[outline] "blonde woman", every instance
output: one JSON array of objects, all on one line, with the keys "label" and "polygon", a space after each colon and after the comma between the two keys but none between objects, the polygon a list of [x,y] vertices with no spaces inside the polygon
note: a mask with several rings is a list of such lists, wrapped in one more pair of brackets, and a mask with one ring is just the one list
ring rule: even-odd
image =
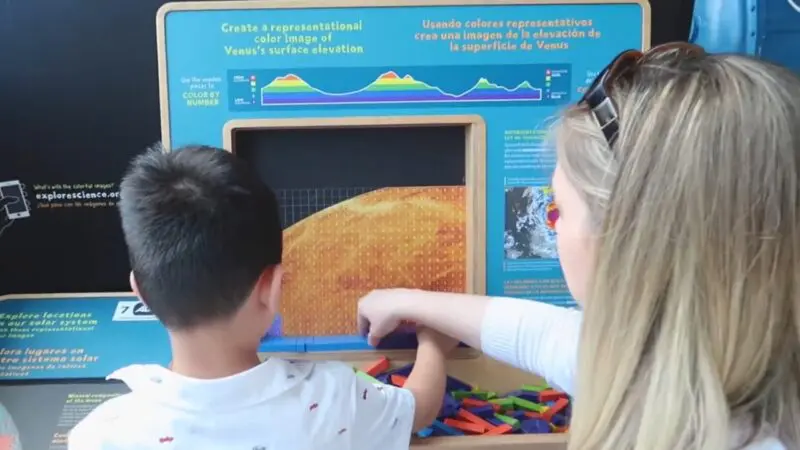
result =
[{"label": "blonde woman", "polygon": [[800,448],[800,105],[800,80],[787,70],[743,56],[709,55],[688,43],[656,47],[644,55],[635,51],[624,52],[603,72],[582,101],[566,111],[554,130],[559,162],[552,182],[560,212],[557,227],[560,259],[571,294],[582,304],[582,313],[531,301],[405,290],[376,291],[363,298],[358,309],[373,343],[393,329],[399,320],[413,320],[456,337],[496,358],[540,375],[576,396],[568,448],[579,450],[722,450],[733,449],[784,450]]}]

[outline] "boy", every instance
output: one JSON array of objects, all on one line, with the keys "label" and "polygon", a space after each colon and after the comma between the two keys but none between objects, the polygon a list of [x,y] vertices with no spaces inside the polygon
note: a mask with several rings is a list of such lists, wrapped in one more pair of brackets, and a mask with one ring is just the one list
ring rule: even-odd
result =
[{"label": "boy", "polygon": [[120,215],[132,267],[130,286],[169,330],[173,359],[170,370],[156,365],[135,365],[118,370],[108,378],[125,381],[132,392],[102,404],[70,433],[69,450],[128,449],[236,449],[249,450],[286,449],[387,450],[408,448],[412,431],[429,425],[438,413],[445,390],[444,355],[457,342],[428,330],[419,330],[418,360],[403,389],[374,385],[355,376],[351,367],[335,362],[292,362],[273,358],[261,363],[255,352],[278,311],[281,286],[282,232],[275,195],[245,163],[226,151],[204,147],[191,147],[168,153],[153,151],[136,158],[121,184]]}]

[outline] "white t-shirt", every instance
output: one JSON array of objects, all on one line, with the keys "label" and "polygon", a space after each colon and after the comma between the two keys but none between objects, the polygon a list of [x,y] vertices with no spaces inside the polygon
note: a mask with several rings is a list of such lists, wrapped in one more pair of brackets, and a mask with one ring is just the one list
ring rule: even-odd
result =
[{"label": "white t-shirt", "polygon": [[[544,378],[552,385],[570,394],[574,392],[580,331],[583,316],[581,311],[554,306],[540,302],[507,298],[494,298],[489,302],[481,330],[482,351],[493,358],[531,373],[537,374]],[[742,450],[786,450],[786,446],[768,433],[763,432],[761,436]],[[740,449],[747,434],[746,429],[734,429],[731,439],[731,448]]]},{"label": "white t-shirt", "polygon": [[124,449],[197,450],[265,450],[282,449],[305,450],[399,450],[409,448],[414,416],[414,397],[409,391],[389,386],[377,386],[356,376],[350,366],[333,362],[309,362],[269,359],[257,367],[230,377],[212,380],[190,379],[157,365],[134,365],[119,370],[108,377],[126,382],[131,392],[103,403],[73,429],[69,437],[69,450],[120,450]]}]

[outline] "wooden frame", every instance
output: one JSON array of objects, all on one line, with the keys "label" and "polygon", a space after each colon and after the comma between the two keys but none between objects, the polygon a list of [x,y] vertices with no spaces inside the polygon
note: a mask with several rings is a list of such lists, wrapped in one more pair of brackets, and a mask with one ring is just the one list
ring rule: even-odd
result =
[{"label": "wooden frame", "polygon": [[603,4],[636,4],[642,8],[642,49],[649,49],[651,38],[651,10],[648,0],[467,0],[232,0],[228,1],[194,1],[163,4],[156,13],[157,49],[160,109],[161,119],[162,143],[167,147],[171,146],[170,112],[169,107],[168,64],[166,52],[166,17],[170,12],[187,11],[238,10],[273,9],[338,8],[369,8],[437,6],[493,6],[516,5]]},{"label": "wooden frame", "polygon": [[482,117],[475,115],[431,115],[427,116],[365,116],[325,118],[271,119],[245,119],[228,121],[223,128],[223,149],[235,153],[234,136],[237,130],[278,129],[364,128],[409,127],[463,126],[465,130],[465,176],[467,211],[466,238],[467,265],[466,270],[466,285],[468,293],[486,295],[486,203],[485,199],[486,185],[485,167],[486,163],[486,128]]},{"label": "wooden frame", "polygon": [[[275,119],[240,119],[227,121],[223,128],[223,149],[235,153],[235,133],[239,130],[256,130],[348,128],[425,127],[448,126],[459,126],[465,128],[465,184],[467,192],[466,199],[466,284],[467,292],[482,295],[486,294],[486,210],[485,193],[486,127],[482,117],[475,115],[442,115],[410,116],[369,116]],[[365,351],[346,351],[303,354],[302,358],[313,359],[333,359],[356,362],[382,354],[392,359],[413,360],[414,350]],[[479,349],[459,348],[450,357],[454,359],[476,358],[481,355]],[[297,357],[293,354],[280,356]]]}]

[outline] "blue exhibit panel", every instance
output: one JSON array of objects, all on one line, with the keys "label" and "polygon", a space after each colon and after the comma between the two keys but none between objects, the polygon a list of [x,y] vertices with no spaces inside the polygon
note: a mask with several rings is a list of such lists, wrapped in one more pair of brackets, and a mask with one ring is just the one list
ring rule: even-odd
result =
[{"label": "blue exhibit panel", "polygon": [[487,134],[486,185],[487,223],[486,274],[488,294],[532,298],[562,305],[573,305],[558,263],[554,232],[548,216],[553,202],[549,186],[556,159],[547,139],[547,128],[559,111],[577,99],[600,70],[621,50],[643,47],[644,11],[639,3],[595,4],[537,4],[448,6],[167,11],[164,17],[166,63],[169,145],[174,148],[189,144],[223,145],[223,128],[230,120],[282,118],[479,114],[485,121]]},{"label": "blue exhibit panel", "polygon": [[42,298],[30,299],[7,298],[0,302],[0,380],[29,379],[49,379],[104,378],[118,368],[135,363],[153,363],[165,365],[169,363],[170,355],[168,339],[165,330],[144,305],[132,296]]}]

